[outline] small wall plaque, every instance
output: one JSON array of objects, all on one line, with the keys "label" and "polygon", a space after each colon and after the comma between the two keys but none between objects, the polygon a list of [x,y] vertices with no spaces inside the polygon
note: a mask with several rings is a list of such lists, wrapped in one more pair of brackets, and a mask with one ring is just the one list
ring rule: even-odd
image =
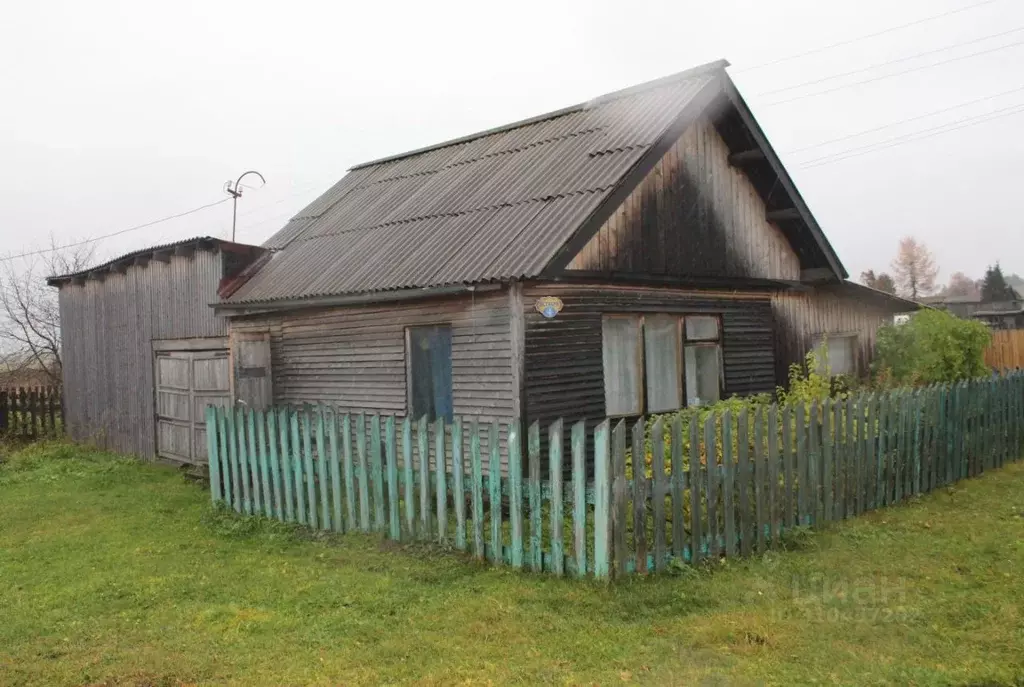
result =
[{"label": "small wall plaque", "polygon": [[536,310],[542,314],[546,318],[554,318],[562,309],[564,305],[560,298],[548,296],[537,299],[535,306]]}]

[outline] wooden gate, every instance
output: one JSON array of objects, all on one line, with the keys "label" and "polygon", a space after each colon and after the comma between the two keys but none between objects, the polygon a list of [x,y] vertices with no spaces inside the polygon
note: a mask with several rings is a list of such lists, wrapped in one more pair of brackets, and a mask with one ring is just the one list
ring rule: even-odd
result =
[{"label": "wooden gate", "polygon": [[207,448],[205,422],[205,407],[211,405],[231,406],[230,393],[229,360],[227,350],[209,350],[205,351],[157,351],[156,358],[157,455],[163,458],[183,463],[202,464],[207,463]]}]

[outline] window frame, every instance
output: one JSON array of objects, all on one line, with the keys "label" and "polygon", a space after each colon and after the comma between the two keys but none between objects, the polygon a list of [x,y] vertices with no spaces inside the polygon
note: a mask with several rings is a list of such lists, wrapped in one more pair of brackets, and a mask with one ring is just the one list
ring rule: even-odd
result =
[{"label": "window frame", "polygon": [[[718,380],[718,399],[723,398],[725,393],[724,344],[723,313],[680,312],[656,310],[631,313],[625,312],[602,313],[602,384],[604,395],[605,417],[614,419],[640,417],[649,413],[662,414],[674,412],[689,407],[685,358],[687,348],[717,348]],[[638,357],[639,375],[637,411],[628,413],[608,413],[607,374],[604,365],[606,339],[604,333],[605,322],[610,319],[627,319],[638,322]],[[677,338],[678,346],[676,350],[678,377],[676,382],[681,405],[676,409],[669,410],[649,411],[650,404],[648,391],[646,325],[647,317],[673,317],[676,321]],[[687,318],[710,318],[716,320],[717,334],[715,338],[687,338],[686,323]]]},{"label": "window frame", "polygon": [[682,351],[684,363],[683,370],[684,389],[683,393],[684,407],[690,407],[689,400],[685,384],[686,379],[685,360],[685,352],[687,348],[709,348],[713,347],[717,349],[718,381],[718,398],[715,402],[722,399],[725,393],[724,374],[724,337],[722,317],[721,313],[689,313],[682,317],[703,317],[716,319],[717,325],[717,338],[699,338],[689,339],[686,334],[685,323],[683,329]]},{"label": "window frame", "polygon": [[841,331],[837,332],[820,332],[813,335],[811,341],[811,351],[818,350],[823,343],[827,343],[827,339],[852,339],[851,361],[852,370],[847,373],[831,373],[829,378],[845,375],[857,376],[860,370],[859,349],[859,340],[860,332],[856,331]]},{"label": "window frame", "polygon": [[[445,424],[450,424],[456,415],[455,408],[454,350],[455,338],[455,327],[451,321],[430,321],[404,326],[404,347],[406,382],[406,417],[417,421],[421,419],[413,414],[414,397],[413,382],[412,329],[431,329],[445,327],[449,329],[451,342],[449,363],[451,367],[450,381],[451,389],[451,400],[452,418],[444,417]],[[434,417],[428,421],[432,423],[437,421],[438,417],[435,409]]]}]

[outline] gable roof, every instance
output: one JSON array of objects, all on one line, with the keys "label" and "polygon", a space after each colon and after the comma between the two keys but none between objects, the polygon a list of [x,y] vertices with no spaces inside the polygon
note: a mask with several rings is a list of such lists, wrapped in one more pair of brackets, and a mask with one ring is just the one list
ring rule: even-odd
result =
[{"label": "gable roof", "polygon": [[[222,305],[228,307],[403,289],[418,289],[542,276],[556,262],[565,259],[566,246],[585,239],[615,207],[617,198],[633,189],[684,129],[715,100],[733,88],[721,60],[554,112],[418,150],[358,165],[323,195],[301,211],[263,245],[275,252]],[[843,268],[799,197],[793,201],[834,274],[845,276]]]}]

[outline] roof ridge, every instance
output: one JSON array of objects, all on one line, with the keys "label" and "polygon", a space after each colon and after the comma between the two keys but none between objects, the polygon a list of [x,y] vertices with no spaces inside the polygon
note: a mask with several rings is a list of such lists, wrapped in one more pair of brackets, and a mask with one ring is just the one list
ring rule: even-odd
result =
[{"label": "roof ridge", "polygon": [[722,70],[730,66],[729,60],[719,59],[672,74],[601,95],[584,102],[496,127],[404,152],[360,163],[349,168],[349,172],[418,155],[424,153],[464,143],[488,136],[591,108],[601,104],[710,72]]}]

